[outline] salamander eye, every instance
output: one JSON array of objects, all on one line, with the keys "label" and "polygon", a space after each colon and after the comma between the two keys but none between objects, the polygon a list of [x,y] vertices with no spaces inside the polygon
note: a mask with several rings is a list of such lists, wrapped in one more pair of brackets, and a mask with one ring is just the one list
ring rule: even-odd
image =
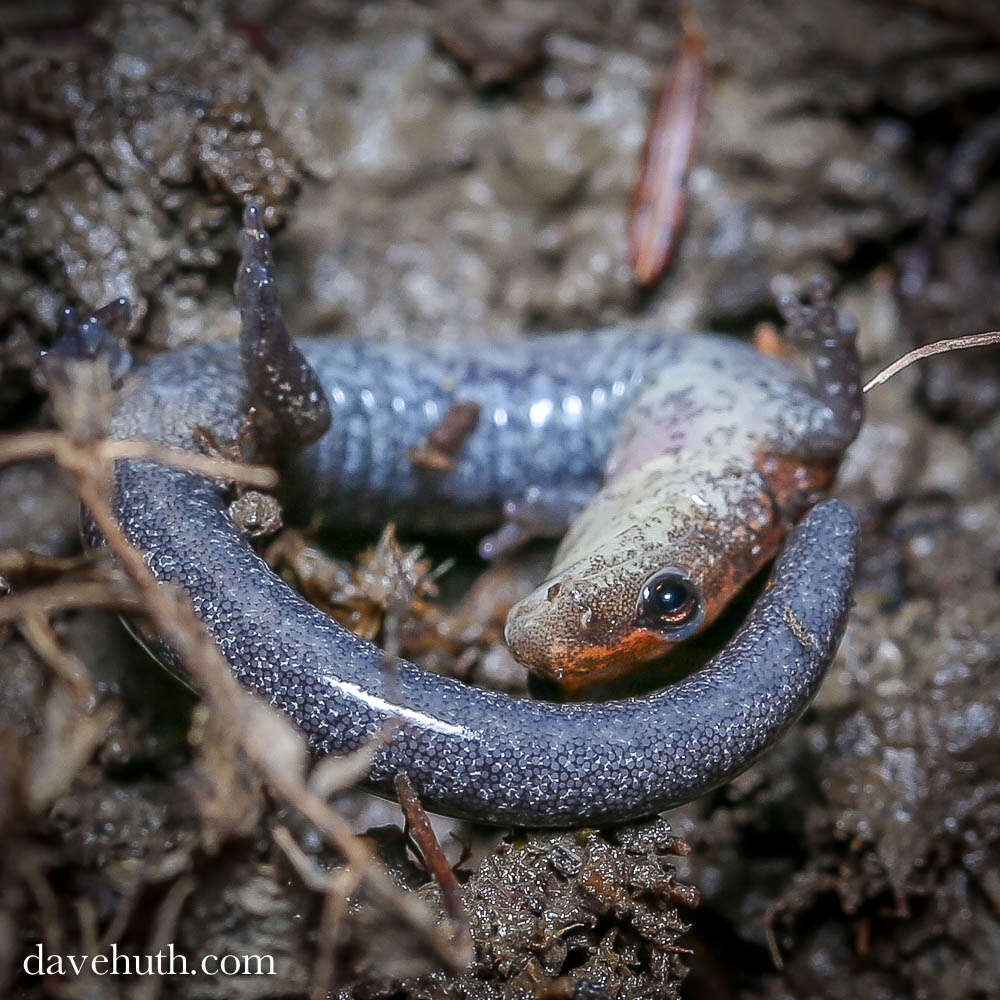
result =
[{"label": "salamander eye", "polygon": [[696,623],[701,616],[701,602],[698,590],[684,574],[677,570],[661,570],[648,579],[640,590],[637,606],[637,616],[643,626],[660,631],[674,632]]}]

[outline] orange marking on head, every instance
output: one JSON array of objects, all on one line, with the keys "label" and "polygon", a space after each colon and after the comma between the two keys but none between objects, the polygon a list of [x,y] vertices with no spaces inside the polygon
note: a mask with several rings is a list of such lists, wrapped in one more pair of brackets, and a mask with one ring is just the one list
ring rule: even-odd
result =
[{"label": "orange marking on head", "polygon": [[763,453],[756,456],[756,468],[767,484],[771,496],[787,522],[795,521],[828,492],[836,473],[838,463],[834,461],[812,461],[781,455]]},{"label": "orange marking on head", "polygon": [[584,640],[578,645],[568,646],[544,665],[531,665],[532,672],[557,684],[565,693],[570,694],[593,684],[610,680],[629,674],[639,666],[667,652],[673,644],[648,630],[640,628],[614,638],[612,642],[598,643]]},{"label": "orange marking on head", "polygon": [[[762,480],[758,496],[748,490],[737,508],[720,519],[707,518],[690,527],[681,549],[675,549],[678,567],[699,591],[700,611],[698,627],[675,636],[640,623],[634,604],[639,596],[611,588],[605,593],[598,591],[587,601],[561,610],[552,604],[552,598],[538,602],[532,613],[545,620],[545,629],[512,631],[509,618],[507,636],[513,651],[535,674],[557,684],[571,698],[591,686],[637,672],[650,661],[665,655],[713,623],[742,589],[777,553],[791,524],[830,487],[837,463],[806,461],[781,455],[759,454],[754,464]],[[583,618],[587,621],[585,627],[573,626]],[[671,558],[664,552],[667,566]]]},{"label": "orange marking on head", "polygon": [[785,361],[791,360],[793,354],[781,338],[776,326],[769,322],[760,322],[754,330],[752,340],[754,347],[761,353]]}]

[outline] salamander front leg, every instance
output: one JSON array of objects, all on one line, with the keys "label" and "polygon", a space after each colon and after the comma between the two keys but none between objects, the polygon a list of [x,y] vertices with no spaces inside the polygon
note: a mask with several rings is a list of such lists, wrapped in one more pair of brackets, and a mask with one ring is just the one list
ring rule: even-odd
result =
[{"label": "salamander front leg", "polygon": [[857,349],[858,326],[852,315],[836,308],[830,300],[830,285],[823,277],[815,277],[810,284],[807,302],[791,294],[780,296],[778,307],[787,324],[785,335],[791,343],[807,352],[812,360],[815,394],[828,410],[828,415],[810,432],[809,441],[804,443],[812,457],[829,456],[839,458],[858,433],[863,417],[860,360]]},{"label": "salamander front leg", "polygon": [[331,416],[328,402],[316,374],[294,343],[281,318],[269,238],[262,226],[259,210],[252,204],[244,208],[242,231],[240,237],[242,254],[235,287],[236,298],[241,314],[240,350],[250,388],[250,403],[257,409],[265,449],[297,450],[321,437],[329,427]]},{"label": "salamander front leg", "polygon": [[593,498],[593,490],[579,489],[543,489],[531,486],[520,499],[505,502],[503,509],[503,522],[497,531],[483,538],[478,548],[482,558],[492,560],[517,549],[533,539],[562,537],[570,525]]}]

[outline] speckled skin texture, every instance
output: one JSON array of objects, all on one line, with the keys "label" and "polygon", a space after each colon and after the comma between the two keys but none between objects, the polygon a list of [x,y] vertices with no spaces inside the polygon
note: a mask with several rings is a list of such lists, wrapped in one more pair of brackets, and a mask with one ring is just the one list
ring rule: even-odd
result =
[{"label": "speckled skin texture", "polygon": [[[735,339],[703,334],[660,335],[612,330],[538,337],[525,344],[415,347],[348,341],[302,344],[326,392],[332,413],[331,430],[292,463],[286,483],[294,513],[321,510],[334,525],[395,523],[421,529],[475,529],[513,518],[529,533],[565,535],[549,579],[510,612],[505,638],[517,658],[569,691],[634,669],[691,635],[671,636],[636,628],[636,601],[644,582],[659,569],[672,566],[684,572],[703,596],[697,629],[709,626],[743,585],[774,556],[790,523],[821,494],[806,477],[794,498],[762,466],[767,456],[793,456],[796,466],[813,461],[831,474],[858,425],[839,416],[805,375]],[[480,405],[480,423],[463,445],[452,470],[445,472],[414,468],[406,456],[458,399]]]},{"label": "speckled skin texture", "polygon": [[[547,581],[509,612],[506,640],[519,659],[568,689],[628,672],[713,623],[735,594],[774,556],[790,524],[821,496],[860,421],[860,407],[846,418],[827,402],[824,382],[811,383],[789,366],[722,335],[687,334],[669,338],[668,347],[646,359],[645,377],[619,423],[601,489],[566,531]],[[646,628],[636,606],[645,582],[667,566],[681,574],[698,593],[698,612],[690,624],[675,631]],[[838,373],[856,382],[857,366],[840,364]],[[838,350],[843,339],[853,354],[854,336],[849,332],[833,344]],[[827,354],[813,350],[813,366],[820,371]]]},{"label": "speckled skin texture", "polygon": [[[409,528],[462,530],[491,527],[502,518],[504,503],[529,501],[532,515],[546,533],[560,534],[599,488],[616,431],[651,367],[671,363],[682,346],[651,335],[603,331],[537,337],[528,351],[523,344],[417,345],[352,341],[298,341],[323,384],[332,412],[331,430],[291,462],[288,478],[289,499],[323,512],[330,521],[380,526],[388,517]],[[480,404],[479,424],[462,446],[453,469],[445,473],[413,467],[407,456],[410,447],[423,441],[457,399]]]},{"label": "speckled skin texture", "polygon": [[[370,780],[387,793],[396,772],[407,772],[429,809],[503,825],[571,826],[641,817],[692,798],[741,772],[804,711],[832,659],[849,608],[857,535],[854,515],[836,500],[817,505],[793,532],[768,588],[731,644],[695,675],[654,695],[597,705],[519,701],[399,664],[387,679],[383,652],[344,629],[307,603],[276,577],[238,534],[213,483],[150,463],[127,462],[116,469],[115,505],[124,527],[159,579],[181,582],[239,679],[291,715],[319,752],[344,752],[358,747],[390,717],[402,725],[376,759]],[[540,338],[506,349],[465,347],[426,354],[332,340],[300,344],[319,375],[334,413],[330,435],[297,462],[291,479],[338,511],[406,512],[426,525],[424,510],[435,510],[447,526],[464,506],[473,520],[495,515],[509,485],[566,483],[593,494],[623,414],[656,357],[675,357],[685,343],[611,332],[570,338]],[[210,427],[222,440],[235,435],[246,408],[246,387],[235,345],[216,345],[156,359],[116,409],[114,434],[139,435],[190,447],[196,426]],[[498,400],[482,399],[484,410],[509,409],[506,423],[489,420],[469,439],[458,467],[427,493],[427,483],[399,458],[443,414],[449,392],[463,399],[480,387]],[[570,394],[583,400],[589,392],[591,404],[570,429],[551,419]],[[346,377],[365,382],[372,399],[337,394]],[[537,428],[530,415],[540,397],[554,402],[547,424]],[[340,472],[332,487],[316,480],[327,464]],[[397,396],[414,421],[391,421]],[[602,401],[592,396],[596,379],[613,390]],[[617,381],[632,389],[613,392]]]}]

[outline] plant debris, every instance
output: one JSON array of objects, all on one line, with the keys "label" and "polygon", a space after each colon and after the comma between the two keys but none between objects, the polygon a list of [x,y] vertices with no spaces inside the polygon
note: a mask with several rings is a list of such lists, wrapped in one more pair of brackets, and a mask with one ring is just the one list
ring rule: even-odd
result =
[{"label": "plant debris", "polygon": [[[661,71],[681,46],[676,14],[653,5],[560,0],[545,5],[326,0],[242,8],[181,0],[112,0],[98,7],[66,0],[51,11],[19,1],[5,7],[0,28],[0,418],[5,430],[0,486],[0,993],[21,996],[255,996],[616,998],[677,995],[686,965],[685,996],[987,999],[1000,976],[997,780],[1000,369],[993,349],[926,360],[866,395],[867,423],[845,462],[836,492],[862,513],[865,543],[856,603],[840,657],[806,719],[739,781],[669,816],[693,850],[684,858],[662,822],[613,830],[512,836],[430,818],[470,919],[472,952],[457,951],[439,894],[403,833],[399,808],[356,790],[374,751],[307,764],[297,732],[234,685],[171,591],[151,590],[138,564],[75,556],[80,517],[74,482],[100,507],[104,471],[116,457],[150,457],[270,495],[275,480],[219,453],[184,455],[100,437],[101,410],[80,399],[58,413],[76,429],[47,430],[36,361],[66,304],[93,308],[127,295],[136,307],[124,339],[136,357],[236,332],[231,255],[242,200],[261,196],[288,225],[276,240],[286,321],[295,333],[341,332],[426,343],[475,331],[500,342],[528,331],[629,323],[644,329],[718,328],[744,335],[773,319],[771,279],[824,272],[859,322],[866,370],[876,371],[920,345],[999,328],[995,147],[1000,27],[995,3],[892,2],[700,4],[712,85],[688,191],[684,236],[655,295],[638,293],[627,261],[626,204]],[[284,533],[297,574],[348,620],[429,669],[523,694],[526,680],[501,643],[505,610],[544,573],[544,549],[486,569],[459,543],[417,551],[412,540],[387,535],[368,558],[313,549],[306,515],[289,508]],[[272,953],[273,978],[178,977],[160,982],[26,976],[20,963],[39,941],[50,951],[149,950],[168,940],[187,954]],[[117,624],[121,613],[135,626],[153,618],[191,652],[202,701],[153,663]],[[249,525],[271,524],[249,502]]]}]

